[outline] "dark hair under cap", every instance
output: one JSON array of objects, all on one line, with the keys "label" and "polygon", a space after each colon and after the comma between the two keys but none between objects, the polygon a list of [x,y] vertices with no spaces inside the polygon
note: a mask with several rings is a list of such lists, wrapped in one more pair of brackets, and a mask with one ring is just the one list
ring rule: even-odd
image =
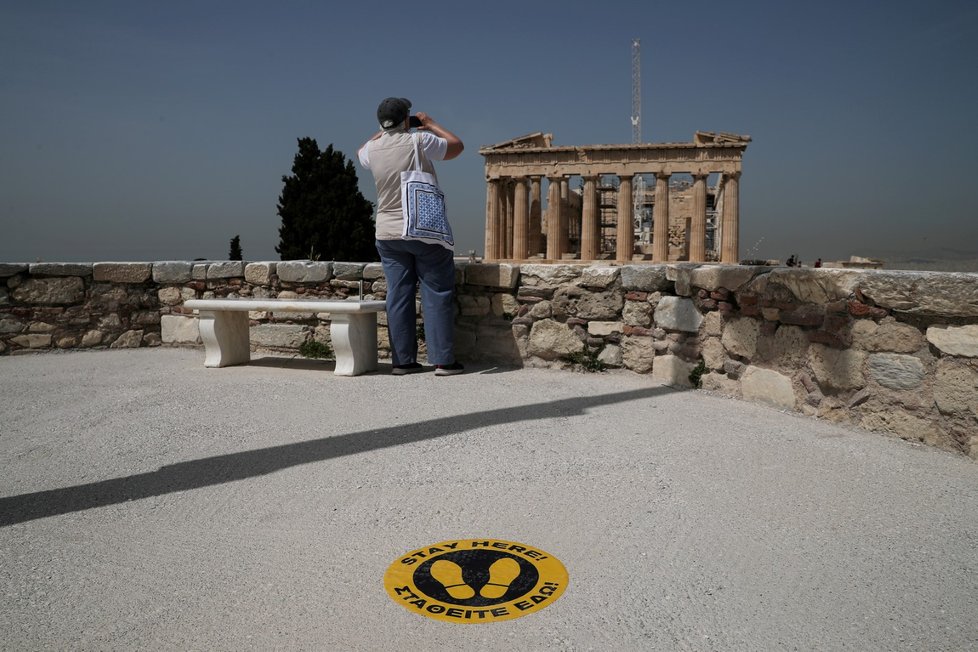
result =
[{"label": "dark hair under cap", "polygon": [[384,129],[390,129],[401,125],[408,116],[411,106],[411,102],[405,98],[400,98],[390,97],[383,100],[380,104],[377,110],[377,117],[381,127]]}]

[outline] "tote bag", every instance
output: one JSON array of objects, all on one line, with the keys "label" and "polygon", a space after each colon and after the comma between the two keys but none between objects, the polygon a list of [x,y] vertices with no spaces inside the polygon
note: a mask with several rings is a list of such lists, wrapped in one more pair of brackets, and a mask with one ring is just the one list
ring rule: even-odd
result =
[{"label": "tote bag", "polygon": [[414,169],[401,172],[401,196],[404,218],[403,222],[402,239],[409,240],[418,240],[441,245],[453,251],[454,241],[452,232],[447,216],[444,195],[438,186],[436,176],[422,170],[418,133],[412,136],[414,147]]}]

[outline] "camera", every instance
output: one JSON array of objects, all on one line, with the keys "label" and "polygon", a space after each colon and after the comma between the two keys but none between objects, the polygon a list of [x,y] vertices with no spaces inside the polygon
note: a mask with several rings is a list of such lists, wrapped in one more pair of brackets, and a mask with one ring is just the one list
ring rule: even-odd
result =
[{"label": "camera", "polygon": [[422,122],[418,118],[418,117],[414,115],[409,115],[409,128],[417,128],[422,126]]}]

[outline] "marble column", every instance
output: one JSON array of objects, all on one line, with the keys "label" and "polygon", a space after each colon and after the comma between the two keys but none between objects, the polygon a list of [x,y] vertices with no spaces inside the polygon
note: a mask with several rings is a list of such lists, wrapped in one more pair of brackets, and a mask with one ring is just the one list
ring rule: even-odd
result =
[{"label": "marble column", "polygon": [[527,177],[517,177],[514,183],[514,217],[512,258],[517,261],[525,261],[529,254],[529,215]]},{"label": "marble column", "polygon": [[499,228],[499,182],[496,180],[489,180],[487,184],[487,210],[485,240],[484,259],[487,261],[498,260],[499,256],[498,248]]},{"label": "marble column", "polygon": [[547,251],[546,256],[549,260],[560,261],[562,252],[560,248],[561,240],[561,198],[560,189],[562,177],[548,177]]},{"label": "marble column", "polygon": [[690,231],[689,254],[689,262],[704,262],[706,258],[706,218],[707,196],[707,174],[694,174],[693,193],[693,212]]},{"label": "marble column", "polygon": [[600,247],[599,237],[600,229],[597,190],[597,177],[587,175],[584,179],[582,202],[581,260],[597,260]]},{"label": "marble column", "polygon": [[656,172],[655,201],[653,215],[653,262],[668,262],[669,248],[668,244],[669,228],[669,183],[670,175],[662,172]]},{"label": "marble column", "polygon": [[620,262],[631,262],[634,248],[633,201],[632,176],[623,176],[619,178],[620,182],[617,201],[616,260]]},{"label": "marble column", "polygon": [[722,241],[721,254],[721,262],[735,264],[739,263],[739,180],[741,173],[738,171],[726,176],[723,189]]},{"label": "marble column", "polygon": [[530,178],[530,197],[529,220],[530,229],[529,240],[529,254],[534,257],[541,252],[541,244],[543,228],[541,223],[542,213],[541,208],[542,204],[541,187],[541,177],[535,176]]},{"label": "marble column", "polygon": [[513,250],[513,223],[514,219],[513,206],[513,200],[514,196],[512,179],[507,179],[504,186],[503,198],[504,220],[503,259],[511,259]]},{"label": "marble column", "polygon": [[566,177],[561,177],[560,182],[560,194],[561,210],[559,216],[559,248],[562,255],[570,251],[569,241],[570,227],[570,219],[571,213],[569,201],[569,181]]}]

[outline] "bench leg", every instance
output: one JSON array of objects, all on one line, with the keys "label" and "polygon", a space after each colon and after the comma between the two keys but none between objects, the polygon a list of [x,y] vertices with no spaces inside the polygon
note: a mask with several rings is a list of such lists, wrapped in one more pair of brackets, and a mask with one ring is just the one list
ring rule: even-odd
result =
[{"label": "bench leg", "polygon": [[199,316],[199,332],[205,348],[205,367],[222,367],[250,362],[249,321],[247,312],[219,311],[209,311],[201,310]]},{"label": "bench leg", "polygon": [[335,375],[354,376],[378,369],[377,314],[371,313],[331,313],[330,335],[336,358]]}]

